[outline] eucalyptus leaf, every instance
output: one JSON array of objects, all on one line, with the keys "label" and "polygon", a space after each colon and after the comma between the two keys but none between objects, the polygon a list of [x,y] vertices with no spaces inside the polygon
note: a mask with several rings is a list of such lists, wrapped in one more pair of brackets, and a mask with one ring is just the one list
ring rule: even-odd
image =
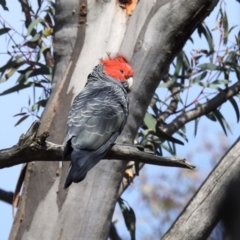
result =
[{"label": "eucalyptus leaf", "polygon": [[131,238],[131,240],[135,240],[136,239],[135,235],[136,229],[136,218],[135,214],[133,210],[127,203],[127,202],[120,197],[119,196],[118,202],[124,218],[125,224],[130,234]]},{"label": "eucalyptus leaf", "polygon": [[177,79],[181,68],[182,68],[183,64],[183,51],[179,51],[181,52],[177,55],[176,64],[176,65],[175,69],[174,74],[171,80],[172,83],[175,83]]},{"label": "eucalyptus leaf", "polygon": [[205,78],[207,74],[207,71],[204,71],[204,72],[200,74],[196,77],[191,79],[192,84],[193,83],[197,83]]},{"label": "eucalyptus leaf", "polygon": [[42,19],[38,18],[34,20],[33,20],[29,26],[27,32],[27,34],[28,36],[32,34],[32,30],[41,22],[44,21]]},{"label": "eucalyptus leaf", "polygon": [[219,70],[222,68],[212,63],[203,63],[205,64],[201,64],[197,66],[199,68],[203,70]]},{"label": "eucalyptus leaf", "polygon": [[196,118],[194,121],[194,135],[196,138],[198,127],[198,123],[199,125],[200,118]]},{"label": "eucalyptus leaf", "polygon": [[239,108],[238,105],[233,97],[229,99],[229,101],[232,105],[234,109],[236,115],[237,121],[238,122],[239,122],[240,116]]},{"label": "eucalyptus leaf", "polygon": [[232,133],[231,129],[229,125],[225,119],[224,117],[219,110],[218,111],[217,109],[213,111],[214,114],[216,118],[220,124],[226,136],[227,136],[227,133],[226,128],[228,129],[230,133]]},{"label": "eucalyptus leaf", "polygon": [[6,0],[0,0],[0,4],[5,11],[9,11],[9,10],[6,4]]},{"label": "eucalyptus leaf", "polygon": [[[9,59],[7,63],[0,68],[1,75],[0,76],[1,80],[0,78],[0,83],[3,82],[4,82],[9,79],[9,78],[18,68],[24,64],[24,61],[22,61],[21,56],[16,56],[15,59],[12,57]],[[2,77],[5,72],[6,72],[5,76],[3,77]]]},{"label": "eucalyptus leaf", "polygon": [[10,88],[6,90],[1,93],[0,92],[0,96],[1,96],[12,93],[17,92],[21,90],[25,89],[32,86],[32,83],[28,82],[29,83],[22,84],[18,84],[13,87]]},{"label": "eucalyptus leaf", "polygon": [[223,19],[222,17],[223,23],[224,34],[223,43],[226,45],[228,41],[228,36],[229,32],[228,27],[228,18],[226,13],[224,10]]},{"label": "eucalyptus leaf", "polygon": [[197,29],[198,31],[199,36],[201,37],[202,33],[204,35],[208,43],[209,49],[210,51],[208,52],[212,53],[214,52],[214,48],[213,39],[212,35],[209,29],[204,23],[200,23]]},{"label": "eucalyptus leaf", "polygon": [[178,130],[176,133],[177,134],[181,136],[187,143],[188,141],[187,137],[185,133]]},{"label": "eucalyptus leaf", "polygon": [[155,131],[156,125],[156,118],[153,117],[150,113],[146,112],[144,119],[144,123],[147,127],[147,128]]},{"label": "eucalyptus leaf", "polygon": [[0,31],[0,35],[2,35],[7,33],[12,29],[8,28],[4,27],[5,28],[1,28]]},{"label": "eucalyptus leaf", "polygon": [[38,34],[35,34],[33,38],[29,40],[29,42],[33,42],[37,41],[41,38],[41,34],[40,33],[36,33]]},{"label": "eucalyptus leaf", "polygon": [[13,126],[17,126],[18,125],[29,117],[29,115],[26,115],[24,116],[18,120],[16,124]]},{"label": "eucalyptus leaf", "polygon": [[211,112],[205,115],[209,120],[216,122],[217,120],[214,114],[212,113],[214,112]]}]

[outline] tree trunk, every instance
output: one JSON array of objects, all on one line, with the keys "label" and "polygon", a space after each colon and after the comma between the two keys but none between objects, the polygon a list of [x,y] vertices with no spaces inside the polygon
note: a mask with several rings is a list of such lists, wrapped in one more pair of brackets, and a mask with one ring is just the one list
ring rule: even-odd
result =
[{"label": "tree trunk", "polygon": [[[50,131],[50,141],[61,144],[65,135],[67,116],[73,98],[81,91],[89,74],[100,58],[106,56],[106,51],[114,54],[119,52],[129,59],[135,72],[133,91],[130,95],[130,114],[122,134],[118,139],[118,143],[128,143],[132,142],[142,121],[150,101],[162,77],[166,72],[176,53],[180,50],[195,28],[212,10],[218,1],[214,0],[175,0],[171,1],[163,0],[141,0],[131,17],[127,16],[125,10],[119,7],[118,1],[96,1],[92,0],[86,1],[79,0],[64,1],[56,0],[56,14],[55,55],[56,65],[52,93],[42,117],[39,132]],[[62,188],[68,164],[63,164],[62,169],[57,162],[28,163],[22,195],[9,239],[55,239],[107,239],[109,232],[113,212],[118,196],[118,190],[121,183],[125,166],[124,161],[102,161],[89,172],[85,180],[78,184],[73,184],[67,191]],[[87,8],[87,15],[83,14]]]}]

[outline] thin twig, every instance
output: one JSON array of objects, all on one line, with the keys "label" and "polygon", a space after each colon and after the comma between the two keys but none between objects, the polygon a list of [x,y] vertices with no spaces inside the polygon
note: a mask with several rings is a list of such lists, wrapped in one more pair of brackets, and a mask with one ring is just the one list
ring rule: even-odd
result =
[{"label": "thin twig", "polygon": [[[187,123],[204,115],[216,109],[220,106],[226,101],[236,95],[240,90],[240,82],[237,82],[230,87],[222,91],[210,100],[207,102],[198,106],[193,109],[186,112],[184,112],[174,119],[170,124],[166,125],[165,126],[164,131],[169,134],[172,134],[179,130],[179,129]],[[119,191],[119,195],[121,195],[124,190],[128,187],[129,183],[129,181],[125,178],[124,178],[120,186]],[[131,170],[132,172],[131,180],[133,180],[137,174],[134,165]],[[141,169],[142,168],[144,164],[140,163],[139,165],[139,169]]]},{"label": "thin twig", "polygon": [[[158,127],[161,127],[161,123],[162,123],[171,115],[176,111],[178,105],[178,101],[176,95],[178,91],[179,91],[177,87],[169,87],[169,91],[171,92],[172,98],[172,99],[166,110],[160,113],[157,120],[158,124]],[[165,83],[169,82],[169,74],[166,74],[163,78],[163,80]]]},{"label": "thin twig", "polygon": [[193,109],[186,112],[184,112],[175,118],[170,124],[166,125],[164,130],[169,134],[171,134],[177,131],[178,130],[187,123],[202,116],[207,114],[221,106],[221,105],[229,99],[236,95],[240,90],[240,82],[237,82],[230,87],[229,87],[224,90],[222,90],[214,97],[210,100],[203,104],[198,105],[198,106]]}]

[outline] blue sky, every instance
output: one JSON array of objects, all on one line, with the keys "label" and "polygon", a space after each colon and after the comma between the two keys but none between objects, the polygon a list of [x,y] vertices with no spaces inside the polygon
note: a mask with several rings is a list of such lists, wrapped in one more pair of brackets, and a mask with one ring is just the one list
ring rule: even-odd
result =
[{"label": "blue sky", "polygon": [[[8,148],[16,144],[21,134],[26,132],[34,119],[35,118],[30,117],[18,126],[14,127],[15,123],[19,119],[12,116],[20,111],[21,107],[26,106],[30,95],[32,97],[32,90],[24,90],[16,94],[12,94],[3,96],[0,96],[0,107],[1,111],[0,126],[0,134],[1,138],[0,145],[0,149]],[[14,1],[7,1],[9,12],[4,12],[0,6],[0,12],[1,18],[7,20],[16,29],[22,29],[24,17],[20,10],[19,3]],[[16,166],[9,168],[0,170],[0,188],[10,191],[14,191],[15,186],[21,166]],[[0,202],[0,223],[1,227],[0,232],[1,240],[8,239],[8,236],[11,226],[13,220],[12,215],[12,208],[10,205]],[[187,125],[187,129],[189,141],[190,142],[183,147],[178,147],[178,155],[183,157],[187,155],[188,151],[201,143],[200,137],[193,138],[193,124],[191,123]],[[235,113],[229,105],[225,104],[222,111],[226,115],[229,122],[234,130],[234,134],[229,136],[228,140],[230,144],[240,135],[239,125],[237,127]],[[239,20],[240,4],[236,1],[232,0],[227,2],[227,11],[229,19],[229,25],[239,24]],[[212,138],[215,142],[215,134],[221,131],[220,125],[211,122],[203,118],[199,129],[204,129],[204,126],[207,126],[208,132],[206,132],[207,137]],[[137,216],[141,216],[141,209],[138,209],[136,205],[136,199],[139,197],[136,189],[134,191],[134,183],[131,187],[130,191],[126,191],[123,197],[128,201],[131,206],[133,206]],[[4,36],[0,36],[0,45],[2,46],[1,51],[0,66],[2,66],[10,56],[2,53],[6,50],[6,39]],[[0,83],[0,92],[4,91],[15,84],[16,76],[13,76],[11,79],[4,83]],[[121,229],[125,236],[129,236],[118,213],[116,216],[119,220],[117,224]],[[146,223],[140,224],[136,227],[143,229],[137,231],[137,239],[141,239],[141,233],[146,225]],[[162,171],[166,171],[166,168],[157,169],[156,167],[148,167],[146,171],[151,172]],[[214,24],[214,20],[217,15],[213,13],[207,20],[207,22]],[[202,162],[208,160],[204,158],[204,154],[196,154],[197,159],[201,159]],[[205,174],[206,176],[209,170],[206,170]],[[137,178],[135,182],[140,181]],[[172,170],[171,169],[169,173],[170,175]],[[147,226],[145,231],[148,231]]]}]

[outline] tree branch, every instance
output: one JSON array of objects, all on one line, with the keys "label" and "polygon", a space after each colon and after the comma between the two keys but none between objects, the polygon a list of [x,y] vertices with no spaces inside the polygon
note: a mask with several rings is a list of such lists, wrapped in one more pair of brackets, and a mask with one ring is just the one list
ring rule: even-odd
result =
[{"label": "tree branch", "polygon": [[[21,136],[17,145],[16,145],[11,148],[0,150],[0,168],[10,167],[19,164],[34,161],[61,161],[62,157],[63,150],[63,146],[55,144],[45,141],[48,136],[45,132],[42,136],[36,137],[36,133],[41,122],[36,121],[32,125],[26,134]],[[194,169],[194,166],[189,163],[183,158],[171,157],[173,158],[159,156],[155,155],[148,150],[140,146],[123,145],[119,144],[115,144],[107,155],[105,159],[117,159],[127,161],[134,161],[146,163],[161,166],[179,167],[182,168]],[[64,160],[69,161],[70,157]]]},{"label": "tree branch", "polygon": [[[164,131],[168,134],[172,134],[178,130],[187,123],[197,118],[207,114],[212,111],[216,109],[229,99],[236,95],[240,90],[240,82],[236,82],[236,83],[224,90],[222,90],[213,98],[207,102],[198,106],[193,109],[186,112],[184,112],[174,119],[170,124],[166,125],[165,124]],[[121,195],[124,190],[128,187],[129,182],[125,179],[124,179],[121,185],[121,187],[119,191],[119,195]],[[136,171],[134,167],[132,169],[132,180],[136,175]],[[143,166],[143,164],[140,164],[139,166],[140,170]]]},{"label": "tree branch", "polygon": [[187,123],[195,119],[207,114],[216,109],[229,99],[236,95],[240,90],[240,82],[236,82],[236,83],[232,85],[232,86],[220,91],[217,95],[210,100],[205,103],[198,106],[193,109],[186,112],[184,112],[174,119],[171,123],[166,126],[165,127],[165,131],[170,134],[174,133]]},{"label": "tree branch", "polygon": [[240,235],[238,225],[239,221],[235,221],[236,214],[239,214],[240,210],[238,205],[240,197],[238,191],[240,180],[240,139],[239,138],[222,158],[218,164],[204,182],[195,195],[189,202],[173,225],[162,239],[165,240],[175,239],[177,235],[177,239],[192,240],[201,240],[205,239],[209,236],[213,229],[220,219],[228,215],[228,220],[231,226],[237,228],[235,235],[227,239],[239,239]]},{"label": "tree branch", "polygon": [[[177,110],[178,102],[177,98],[176,96],[179,91],[178,87],[172,86],[173,87],[169,87],[169,91],[170,91],[172,95],[172,99],[166,110],[160,113],[157,120],[159,126],[157,127],[161,127],[161,124],[164,123],[165,120]],[[167,73],[162,79],[164,82],[165,83],[169,82],[170,80],[169,78],[169,74]]]},{"label": "tree branch", "polygon": [[[135,77],[139,81],[135,81],[131,92],[130,99],[129,114],[126,126],[124,127],[122,135],[125,142],[132,142],[136,134],[140,125],[159,82],[168,71],[168,67],[173,60],[176,54],[182,49],[184,44],[196,28],[196,27],[213,9],[217,5],[218,0],[207,1],[156,1],[152,10],[148,1],[140,1],[136,12],[140,9],[151,9],[146,13],[142,11],[140,17],[133,14],[129,26],[125,39],[122,45],[122,53],[127,56],[133,52],[131,62],[135,71]],[[120,196],[130,183],[123,178],[119,191]],[[135,178],[135,166],[132,169],[132,178]],[[168,134],[173,134],[176,130],[168,131],[168,126],[166,126]],[[145,18],[144,13],[148,16],[147,21],[138,21]],[[136,40],[131,37],[136,35]],[[185,14],[179,14],[182,10]],[[168,31],[162,30],[167,28]],[[168,19],[167,23],[164,19]]]}]

